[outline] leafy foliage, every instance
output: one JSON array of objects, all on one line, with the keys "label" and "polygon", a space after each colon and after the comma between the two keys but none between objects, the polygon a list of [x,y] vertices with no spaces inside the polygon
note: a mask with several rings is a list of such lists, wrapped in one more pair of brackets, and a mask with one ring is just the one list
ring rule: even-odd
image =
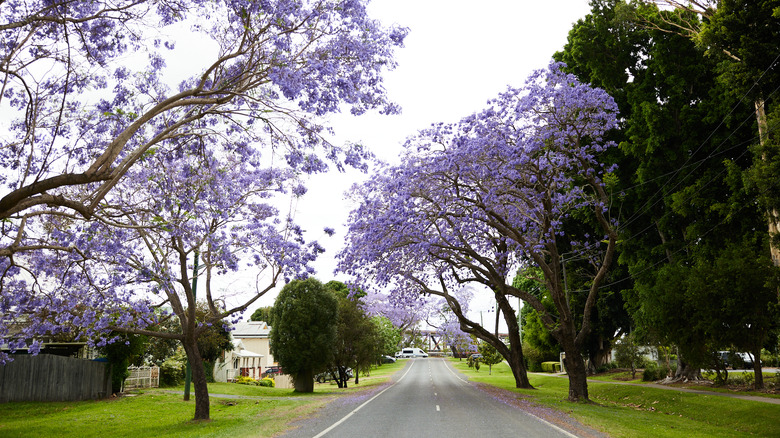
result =
[{"label": "leafy foliage", "polygon": [[[337,340],[336,322],[339,314],[339,304],[337,298],[316,279],[311,278],[304,280],[293,280],[282,289],[277,297],[271,314],[276,324],[271,328],[270,337],[271,352],[285,372],[299,379],[311,381],[309,387],[313,387],[313,375],[326,370],[333,359],[335,344]],[[296,381],[296,391],[298,386]]]},{"label": "leafy foliage", "polygon": [[635,339],[632,335],[625,336],[615,344],[615,355],[614,359],[619,367],[628,368],[631,370],[632,375],[632,379],[636,379],[636,374],[637,368],[641,368],[644,364],[643,359],[643,355],[640,348]]},{"label": "leafy foliage", "polygon": [[125,380],[130,374],[128,367],[133,363],[137,363],[142,359],[145,347],[146,337],[138,335],[119,333],[114,332],[112,342],[100,347],[98,351],[105,356],[111,367],[111,374],[112,392],[116,394],[121,392]]},{"label": "leafy foliage", "polygon": [[[619,257],[627,272],[613,282],[613,296],[622,291],[638,337],[656,344],[676,345],[680,351],[678,373],[681,378],[697,378],[699,367],[708,366],[713,352],[730,346],[741,322],[729,321],[731,312],[742,315],[771,313],[773,305],[761,297],[755,308],[740,299],[749,280],[738,285],[725,277],[751,279],[754,269],[760,273],[750,288],[760,296],[770,293],[773,274],[767,273],[769,240],[761,238],[773,206],[767,197],[777,179],[772,170],[776,165],[772,135],[767,135],[762,147],[750,147],[759,139],[749,121],[755,119],[757,101],[763,94],[770,119],[776,99],[763,92],[778,87],[777,70],[769,65],[778,53],[774,40],[780,27],[771,17],[771,2],[728,1],[696,3],[670,2],[677,7],[660,9],[651,4],[606,0],[593,2],[593,12],[574,26],[565,50],[557,55],[580,79],[603,86],[617,100],[623,120],[622,129],[611,134],[621,147],[605,160],[620,164],[615,174],[615,201],[620,203],[621,217]],[[768,325],[740,339],[760,344]]]},{"label": "leafy foliage", "polygon": [[370,320],[374,327],[374,330],[377,336],[377,350],[380,355],[387,355],[392,357],[398,349],[403,337],[401,330],[394,326],[388,318],[380,315],[370,317]]},{"label": "leafy foliage", "polygon": [[273,323],[271,319],[272,311],[272,306],[266,307],[260,307],[255,310],[250,317],[250,321],[260,321],[265,322],[272,327]]},{"label": "leafy foliage", "polygon": [[[542,362],[558,359],[561,347],[543,323],[540,314],[530,306],[522,306],[520,313],[520,318],[523,349],[530,371],[540,371]],[[519,271],[513,279],[513,287],[528,292],[541,300],[547,312],[555,314],[555,307],[549,293],[539,280],[543,277],[541,271],[537,268],[528,268],[523,271]]]},{"label": "leafy foliage", "polygon": [[478,350],[482,357],[480,361],[489,366],[489,374],[493,375],[492,374],[492,367],[497,364],[503,362],[504,358],[497,350],[497,349],[490,344],[483,341],[479,346]]},{"label": "leafy foliage", "polygon": [[331,370],[336,370],[336,381],[339,388],[346,388],[348,379],[347,369],[351,368],[355,371],[356,383],[358,382],[360,371],[366,371],[377,362],[381,345],[378,333],[375,329],[375,325],[365,312],[357,296],[351,296],[347,287],[342,282],[330,281],[324,287],[338,298],[338,314],[336,323],[336,336],[335,349],[332,363],[328,365]]}]

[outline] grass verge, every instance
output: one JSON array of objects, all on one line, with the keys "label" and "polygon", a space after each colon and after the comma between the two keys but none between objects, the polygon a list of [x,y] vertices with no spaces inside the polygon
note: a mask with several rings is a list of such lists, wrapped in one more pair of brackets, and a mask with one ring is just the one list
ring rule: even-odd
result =
[{"label": "grass verge", "polygon": [[98,401],[68,402],[32,402],[0,404],[0,437],[56,437],[60,438],[122,436],[163,438],[168,437],[270,437],[289,429],[288,424],[299,418],[312,415],[333,398],[365,390],[388,380],[404,363],[384,365],[372,371],[370,377],[361,377],[360,384],[344,391],[326,384],[316,386],[313,394],[299,394],[290,389],[283,389],[223,383],[209,383],[209,393],[236,396],[241,398],[210,397],[211,422],[193,422],[194,400],[182,402],[181,388],[148,389],[134,393],[130,396]]},{"label": "grass verge", "polygon": [[514,388],[514,380],[507,365],[503,363],[493,367],[493,374],[489,376],[485,368],[477,372],[467,366],[465,362],[453,360],[453,365],[475,382],[481,382],[514,392],[537,403],[564,411],[582,423],[614,437],[726,437],[749,436],[780,437],[780,409],[777,405],[711,395],[692,394],[643,386],[634,386],[595,382],[589,383],[589,395],[596,404],[572,403],[565,400],[568,393],[568,378],[549,375],[529,374],[530,381],[536,390],[522,390]]}]

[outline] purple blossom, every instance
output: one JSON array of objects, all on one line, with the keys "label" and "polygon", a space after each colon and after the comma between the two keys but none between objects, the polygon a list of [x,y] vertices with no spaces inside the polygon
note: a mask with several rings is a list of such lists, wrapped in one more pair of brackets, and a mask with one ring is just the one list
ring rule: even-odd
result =
[{"label": "purple blossom", "polygon": [[[395,67],[394,50],[402,44],[406,29],[385,27],[367,15],[364,2],[336,0],[212,1],[166,2],[160,1],[118,2],[116,8],[106,8],[104,2],[62,2],[7,0],[0,11],[6,27],[0,34],[7,69],[18,72],[5,83],[0,101],[20,115],[9,123],[9,146],[0,149],[4,193],[0,194],[0,215],[5,223],[0,239],[2,280],[0,342],[22,349],[29,339],[65,332],[104,343],[110,341],[100,335],[111,328],[140,329],[157,319],[153,307],[166,300],[179,317],[187,306],[185,289],[195,250],[201,251],[201,268],[223,276],[245,265],[267,276],[269,283],[313,274],[311,263],[323,249],[315,242],[304,242],[301,230],[277,209],[279,197],[305,194],[305,188],[295,182],[298,174],[328,171],[329,165],[365,168],[370,153],[352,145],[342,148],[327,143],[317,116],[347,108],[356,115],[371,110],[392,114],[399,110],[386,96],[381,75]],[[165,57],[177,41],[153,37],[164,33],[166,26],[182,21],[198,34],[214,39],[223,58],[214,57],[209,71],[195,71],[173,90],[164,83]],[[147,60],[130,66],[120,60],[133,58]],[[24,330],[12,333],[12,327],[24,322]],[[74,179],[63,184],[62,175],[74,175]],[[222,317],[239,311],[225,308]]]}]

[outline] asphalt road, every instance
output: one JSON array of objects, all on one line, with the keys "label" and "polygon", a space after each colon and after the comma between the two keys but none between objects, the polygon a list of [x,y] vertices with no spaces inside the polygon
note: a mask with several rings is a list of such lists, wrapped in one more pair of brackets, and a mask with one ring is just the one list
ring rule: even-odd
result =
[{"label": "asphalt road", "polygon": [[550,437],[571,437],[575,436],[547,422],[500,402],[467,382],[441,359],[410,359],[408,365],[397,377],[395,383],[370,396],[339,407],[329,407],[324,414],[300,424],[298,428],[284,435],[283,438],[359,438],[381,436],[412,438],[445,437],[449,438]]}]

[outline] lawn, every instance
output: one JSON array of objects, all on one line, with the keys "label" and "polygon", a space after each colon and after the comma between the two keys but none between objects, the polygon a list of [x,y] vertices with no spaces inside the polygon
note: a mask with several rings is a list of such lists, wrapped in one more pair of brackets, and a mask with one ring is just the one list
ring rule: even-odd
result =
[{"label": "lawn", "polygon": [[[407,363],[403,361],[372,370],[370,378],[361,376],[361,384],[342,391],[331,383],[315,384],[314,394],[297,394],[293,390],[221,383],[209,384],[210,393],[237,396],[242,398],[211,397],[211,422],[192,422],[195,401],[181,402],[181,388],[167,388],[141,391],[132,396],[100,401],[44,403],[14,403],[0,404],[0,437],[28,437],[55,436],[59,438],[111,436],[156,437],[269,437],[288,429],[291,422],[299,418],[309,416],[334,398],[365,390],[385,382]],[[451,363],[472,380],[506,389],[539,404],[564,411],[579,421],[614,437],[697,437],[780,436],[780,406],[716,396],[691,394],[653,388],[593,382],[589,386],[591,398],[596,404],[576,404],[565,401],[568,383],[567,378],[541,374],[529,374],[534,390],[517,390],[507,365],[501,364],[493,367],[493,374],[489,376],[486,366],[477,372],[467,367],[466,363],[455,360]]]},{"label": "lawn", "polygon": [[528,375],[535,390],[521,390],[514,388],[514,380],[507,365],[501,364],[493,367],[493,375],[489,376],[485,366],[478,372],[468,368],[465,361],[452,360],[453,365],[473,381],[485,383],[509,390],[540,404],[564,411],[582,423],[615,437],[721,437],[754,436],[775,437],[780,436],[780,406],[772,404],[716,396],[685,393],[643,386],[620,385],[595,382],[589,383],[589,395],[596,404],[571,403],[565,400],[568,390],[568,381],[565,377],[537,374]]},{"label": "lawn", "polygon": [[[675,383],[674,386],[678,387],[715,392],[773,398],[780,398],[780,394],[777,392],[776,388],[780,387],[780,373],[768,372],[763,373],[766,391],[756,391],[752,389],[753,375],[752,371],[737,372],[731,371],[729,374],[728,384],[723,386],[713,385],[714,373],[705,371],[702,374],[705,380],[700,382]],[[642,370],[637,371],[636,378],[632,379],[630,371],[624,370],[614,370],[589,377],[589,380],[595,380],[609,382],[623,382],[635,384],[648,384],[654,382],[642,381]]]},{"label": "lawn", "polygon": [[371,371],[371,377],[361,377],[359,386],[340,391],[335,385],[315,385],[315,392],[311,394],[299,394],[290,389],[269,388],[236,384],[220,383],[209,384],[209,394],[222,394],[242,397],[238,398],[211,397],[211,422],[191,422],[194,412],[194,398],[188,402],[182,402],[181,388],[148,389],[123,397],[99,401],[69,402],[37,402],[0,404],[0,437],[30,437],[55,436],[59,438],[122,436],[145,437],[270,437],[289,428],[288,424],[299,418],[309,416],[334,398],[361,391],[386,382],[393,373],[403,367],[404,363],[386,365]]}]

